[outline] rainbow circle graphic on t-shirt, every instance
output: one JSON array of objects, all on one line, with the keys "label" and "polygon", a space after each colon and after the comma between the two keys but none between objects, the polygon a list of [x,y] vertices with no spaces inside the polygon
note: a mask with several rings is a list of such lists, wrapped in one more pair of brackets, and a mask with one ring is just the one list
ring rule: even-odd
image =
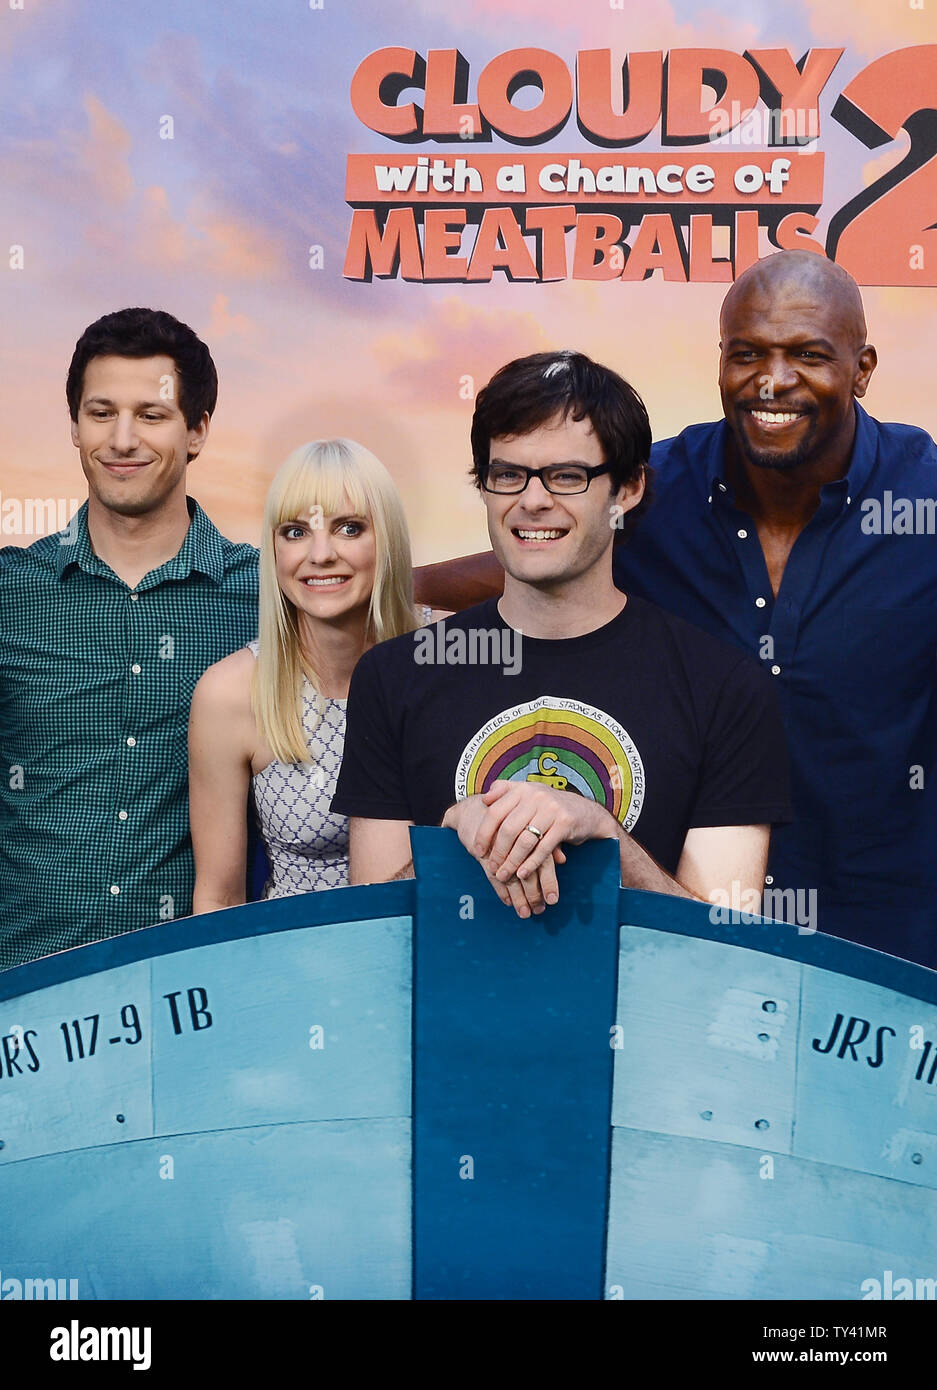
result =
[{"label": "rainbow circle graphic on t-shirt", "polygon": [[645,793],[644,769],[638,750],[626,730],[606,712],[567,698],[544,696],[502,711],[487,722],[469,741],[459,758],[455,778],[456,800],[484,792],[498,779],[536,783],[588,797],[604,806],[629,831],[640,815]]}]

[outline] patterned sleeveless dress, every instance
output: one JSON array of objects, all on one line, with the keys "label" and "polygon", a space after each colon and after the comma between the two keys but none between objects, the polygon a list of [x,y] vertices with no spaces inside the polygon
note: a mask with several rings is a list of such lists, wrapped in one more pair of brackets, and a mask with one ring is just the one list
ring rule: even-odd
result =
[{"label": "patterned sleeveless dress", "polygon": [[[317,723],[317,695],[309,681],[303,677],[303,725],[307,735],[310,764],[286,764],[275,760],[250,781],[261,838],[272,870],[263,891],[263,899],[284,897],[317,890],[349,885],[348,859],[349,831],[348,818],[330,811],[343,755],[347,700],[323,697],[324,713]],[[260,644],[255,640],[246,645],[256,658]],[[431,609],[422,608],[423,623],[431,620]]]},{"label": "patterned sleeveless dress", "polygon": [[[317,722],[317,694],[304,676],[302,696],[304,725],[311,764],[290,764],[274,761],[250,781],[261,838],[272,871],[263,891],[263,899],[284,897],[315,890],[348,885],[348,819],[329,810],[343,756],[346,700],[325,698],[323,717]],[[246,644],[256,658],[259,646],[256,640]]]}]

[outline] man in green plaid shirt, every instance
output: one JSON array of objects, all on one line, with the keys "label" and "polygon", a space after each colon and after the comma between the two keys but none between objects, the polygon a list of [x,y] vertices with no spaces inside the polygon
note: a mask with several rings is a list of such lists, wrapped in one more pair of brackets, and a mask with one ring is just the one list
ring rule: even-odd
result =
[{"label": "man in green plaid shirt", "polygon": [[186,491],[186,467],[204,446],[217,394],[217,375],[208,349],[187,326],[160,310],[129,309],[105,316],[86,330],[76,346],[66,385],[74,439],[90,495],[67,529],[30,545],[0,549],[0,970],[63,949],[190,913],[194,870],[188,823],[187,726],[192,691],[203,670],[257,635],[257,551],[225,539]]}]

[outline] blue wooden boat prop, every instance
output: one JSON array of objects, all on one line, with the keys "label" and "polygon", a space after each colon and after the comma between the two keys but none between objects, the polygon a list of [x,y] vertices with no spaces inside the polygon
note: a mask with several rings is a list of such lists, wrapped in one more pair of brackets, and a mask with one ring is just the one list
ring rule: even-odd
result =
[{"label": "blue wooden boat prop", "polygon": [[414,829],[415,881],[310,894],[167,923],[34,962],[0,976],[0,1296],[155,1299],[862,1299],[907,1286],[923,1297],[937,1276],[937,973],[842,941],[664,896],[620,889],[615,846],[594,842],[570,853],[557,907],[524,923],[500,904],[451,831]]}]

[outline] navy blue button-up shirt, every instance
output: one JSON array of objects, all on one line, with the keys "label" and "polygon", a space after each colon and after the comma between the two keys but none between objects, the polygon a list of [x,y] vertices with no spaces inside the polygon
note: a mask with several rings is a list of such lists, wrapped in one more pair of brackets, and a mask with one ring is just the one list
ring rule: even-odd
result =
[{"label": "navy blue button-up shirt", "polygon": [[645,596],[694,624],[754,654],[777,682],[789,741],[796,820],[773,833],[769,870],[774,891],[816,889],[816,928],[937,967],[937,506],[937,447],[924,430],[876,421],[856,405],[857,429],[848,475],[821,488],[819,507],[794,544],[775,600],[754,521],[737,506],[725,477],[726,422],[694,426],[654,447],[655,499],[630,541],[615,550],[615,581],[622,589]]}]

